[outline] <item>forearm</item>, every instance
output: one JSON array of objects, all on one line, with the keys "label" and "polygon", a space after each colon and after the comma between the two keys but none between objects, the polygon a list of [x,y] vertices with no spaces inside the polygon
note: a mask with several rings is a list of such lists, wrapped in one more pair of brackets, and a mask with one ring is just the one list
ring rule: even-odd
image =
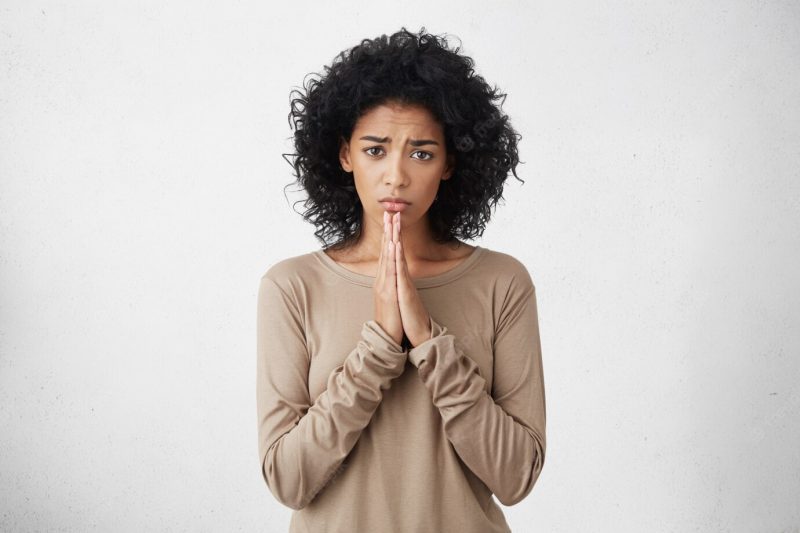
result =
[{"label": "forearm", "polygon": [[543,468],[546,444],[543,424],[535,424],[532,416],[525,422],[516,419],[504,410],[486,390],[486,380],[481,376],[477,363],[457,350],[454,337],[432,319],[432,338],[409,351],[409,358],[418,368],[419,374],[442,418],[446,435],[467,467],[480,478],[504,505],[512,505],[523,499],[531,490]]},{"label": "forearm", "polygon": [[321,393],[305,413],[298,413],[272,392],[269,386],[264,387],[261,400],[261,450],[263,477],[278,500],[295,510],[306,506],[333,476],[353,447],[383,398],[383,391],[390,387],[392,379],[401,374],[405,366],[406,352],[372,320],[363,324],[362,336],[356,347],[329,376],[326,390]]}]

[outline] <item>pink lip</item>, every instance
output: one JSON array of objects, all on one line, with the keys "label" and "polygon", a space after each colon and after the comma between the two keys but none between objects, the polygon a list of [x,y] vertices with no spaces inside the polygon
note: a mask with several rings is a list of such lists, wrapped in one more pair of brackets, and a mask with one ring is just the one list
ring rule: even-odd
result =
[{"label": "pink lip", "polygon": [[401,202],[393,202],[385,201],[380,204],[388,211],[401,212],[408,208],[409,204]]},{"label": "pink lip", "polygon": [[410,203],[399,197],[384,197],[379,200],[379,202],[386,202],[405,203]]}]

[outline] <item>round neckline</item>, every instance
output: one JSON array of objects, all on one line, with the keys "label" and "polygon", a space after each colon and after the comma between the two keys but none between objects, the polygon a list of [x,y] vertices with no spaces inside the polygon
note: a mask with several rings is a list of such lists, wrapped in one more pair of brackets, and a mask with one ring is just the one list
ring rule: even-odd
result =
[{"label": "round neckline", "polygon": [[[463,259],[454,267],[441,273],[431,276],[416,278],[413,279],[414,283],[417,288],[427,288],[442,285],[451,281],[459,277],[471,267],[483,254],[486,249],[476,244],[474,249],[467,257]],[[344,278],[356,284],[369,287],[373,286],[376,278],[349,270],[337,262],[325,253],[322,248],[311,253],[330,270]]]}]

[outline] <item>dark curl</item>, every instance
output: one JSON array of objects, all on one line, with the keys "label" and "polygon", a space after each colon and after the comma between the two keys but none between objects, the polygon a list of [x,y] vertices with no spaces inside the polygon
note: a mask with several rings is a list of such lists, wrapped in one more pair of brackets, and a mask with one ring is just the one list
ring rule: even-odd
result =
[{"label": "dark curl", "polygon": [[403,28],[392,35],[363,40],[356,46],[337,55],[330,66],[325,66],[325,74],[292,91],[290,123],[294,130],[294,154],[282,154],[293,168],[297,184],[308,193],[303,218],[317,226],[316,236],[326,246],[343,247],[360,236],[363,210],[351,174],[341,168],[339,158],[340,139],[349,140],[359,117],[377,105],[392,102],[424,105],[443,126],[447,154],[455,154],[455,168],[451,178],[440,182],[437,197],[427,213],[435,241],[447,244],[457,238],[472,239],[482,235],[495,204],[502,198],[503,186],[510,170],[518,181],[516,167],[519,162],[517,144],[521,136],[511,127],[510,120],[501,110],[506,95],[489,86],[482,76],[475,73],[472,58],[459,54],[460,46],[450,51],[446,38],[426,33],[423,26],[417,35]]}]

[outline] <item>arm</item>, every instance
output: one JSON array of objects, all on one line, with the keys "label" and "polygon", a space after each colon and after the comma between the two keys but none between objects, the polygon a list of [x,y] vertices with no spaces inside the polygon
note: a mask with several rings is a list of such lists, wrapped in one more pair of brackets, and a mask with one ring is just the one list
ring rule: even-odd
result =
[{"label": "arm", "polygon": [[443,419],[445,433],[464,463],[479,477],[505,506],[517,504],[531,491],[542,470],[545,457],[545,397],[535,289],[527,271],[523,270],[513,278],[499,317],[494,340],[494,376],[491,396],[485,390],[486,383],[476,363],[454,346],[455,337],[431,318],[431,338],[411,349],[409,354]]},{"label": "arm", "polygon": [[274,281],[265,276],[261,279],[258,295],[257,330],[257,405],[259,450],[263,477],[274,496],[283,504],[295,510],[305,507],[334,475],[371,419],[392,379],[403,372],[408,354],[374,321],[365,322],[357,346],[329,376],[326,390],[318,396],[312,406],[308,389],[309,356],[306,347],[302,316],[290,297],[282,291]]}]

